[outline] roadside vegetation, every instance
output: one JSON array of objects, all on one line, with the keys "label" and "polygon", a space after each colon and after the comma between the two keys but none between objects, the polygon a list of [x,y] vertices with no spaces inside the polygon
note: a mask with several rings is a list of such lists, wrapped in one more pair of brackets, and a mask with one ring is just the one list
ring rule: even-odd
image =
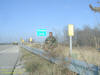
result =
[{"label": "roadside vegetation", "polygon": [[21,58],[20,58],[23,63],[26,70],[27,73],[28,71],[29,75],[77,75],[75,73],[71,72],[67,69],[65,68],[61,65],[57,65],[46,60],[36,55],[34,55],[34,54],[29,52],[22,48],[20,49],[21,51]]},{"label": "roadside vegetation", "polygon": [[[97,51],[96,48],[90,47],[75,47],[74,45],[72,53],[72,58],[77,60],[84,61],[90,64],[94,64],[98,66],[100,66],[100,57],[99,59],[100,55],[100,52]],[[57,48],[56,47],[54,52],[52,52],[53,54],[52,55],[56,57],[64,58],[69,56],[69,49],[68,45],[66,46],[67,45],[63,45],[59,44]],[[36,48],[41,49],[40,44],[33,43],[31,44],[27,43],[26,45],[32,47],[32,48]],[[44,50],[44,49],[43,48],[43,50]],[[52,50],[51,49],[51,51],[52,51]]]},{"label": "roadside vegetation", "polygon": [[[93,64],[99,66],[100,66],[100,51],[99,53],[100,49],[100,27],[98,26],[93,28],[86,26],[82,29],[76,28],[75,30],[75,34],[74,34],[75,36],[73,38],[73,47],[72,54],[71,58],[82,61],[87,62],[89,64]],[[32,54],[31,53],[26,51],[23,48],[22,50],[22,58],[24,62],[26,70],[27,71],[30,73],[32,73],[31,75],[34,73],[34,75],[73,75],[73,73],[66,69],[65,69],[58,65],[56,65],[47,61],[40,57]],[[69,57],[69,36],[66,34],[68,33],[66,29],[64,29],[63,34],[64,34],[63,37],[59,31],[55,31],[55,36],[58,41],[58,45],[53,52],[51,49],[51,52],[54,57],[58,57],[64,59],[62,58]],[[34,41],[32,43],[26,42],[24,42],[24,44],[30,47],[35,48],[41,49],[44,50],[44,46],[43,43],[41,47],[41,44]],[[65,28],[67,28],[66,26]]]}]

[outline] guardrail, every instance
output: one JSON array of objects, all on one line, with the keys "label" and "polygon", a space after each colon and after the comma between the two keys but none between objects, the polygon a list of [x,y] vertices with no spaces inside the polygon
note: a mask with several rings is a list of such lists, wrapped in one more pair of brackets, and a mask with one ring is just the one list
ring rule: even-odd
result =
[{"label": "guardrail", "polygon": [[[65,67],[72,71],[77,73],[79,75],[100,75],[100,67],[92,64],[87,64],[87,63],[82,61],[76,60],[66,57],[64,60],[66,63],[65,63],[64,64]],[[45,55],[48,55],[48,53],[43,50],[38,49],[29,47],[24,45],[21,45],[22,48],[24,48],[29,51],[44,58],[47,60],[56,64],[60,64],[64,62],[59,58],[49,57]],[[71,63],[67,64],[69,61]]]}]

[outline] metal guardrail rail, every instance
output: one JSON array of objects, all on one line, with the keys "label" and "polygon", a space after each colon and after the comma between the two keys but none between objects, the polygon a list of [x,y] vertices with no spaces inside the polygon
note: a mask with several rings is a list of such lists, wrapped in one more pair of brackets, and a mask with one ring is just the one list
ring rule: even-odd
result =
[{"label": "metal guardrail rail", "polygon": [[[79,74],[79,75],[100,75],[100,67],[92,64],[87,64],[86,62],[80,61],[79,60],[75,60],[67,57],[64,60],[66,62],[64,65],[64,66],[70,70],[77,73],[77,74]],[[32,48],[24,45],[21,45],[22,48],[25,48],[27,50],[37,55],[41,56],[42,57],[49,61],[55,63],[55,64],[60,64],[64,62],[60,58],[48,57],[48,56],[46,56],[48,53],[43,50],[40,50],[41,49]],[[70,63],[68,65],[67,62],[69,62],[70,61]],[[46,55],[45,54],[46,54]]]}]

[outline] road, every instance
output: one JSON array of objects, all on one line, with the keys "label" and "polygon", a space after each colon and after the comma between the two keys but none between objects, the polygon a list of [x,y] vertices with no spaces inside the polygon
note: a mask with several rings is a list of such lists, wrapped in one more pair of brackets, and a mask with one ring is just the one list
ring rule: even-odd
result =
[{"label": "road", "polygon": [[11,75],[13,69],[18,58],[19,54],[19,50],[18,46],[14,45],[0,45],[0,75]]}]

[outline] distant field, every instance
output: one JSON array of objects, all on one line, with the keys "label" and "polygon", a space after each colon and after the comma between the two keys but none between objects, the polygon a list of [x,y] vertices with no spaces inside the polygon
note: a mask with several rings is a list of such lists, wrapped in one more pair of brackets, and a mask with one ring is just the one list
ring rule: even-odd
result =
[{"label": "distant field", "polygon": [[[74,46],[72,53],[72,58],[75,59],[79,60],[84,61],[90,64],[94,64],[100,66],[100,52],[98,52],[95,48],[83,47],[77,47],[79,48],[75,47]],[[59,56],[62,57],[60,56],[64,57],[69,56],[69,49],[67,45],[67,47],[65,46],[57,45],[59,46],[55,49],[56,53],[55,51],[56,56]],[[40,44],[26,44],[29,46],[35,48],[41,48]]]}]

